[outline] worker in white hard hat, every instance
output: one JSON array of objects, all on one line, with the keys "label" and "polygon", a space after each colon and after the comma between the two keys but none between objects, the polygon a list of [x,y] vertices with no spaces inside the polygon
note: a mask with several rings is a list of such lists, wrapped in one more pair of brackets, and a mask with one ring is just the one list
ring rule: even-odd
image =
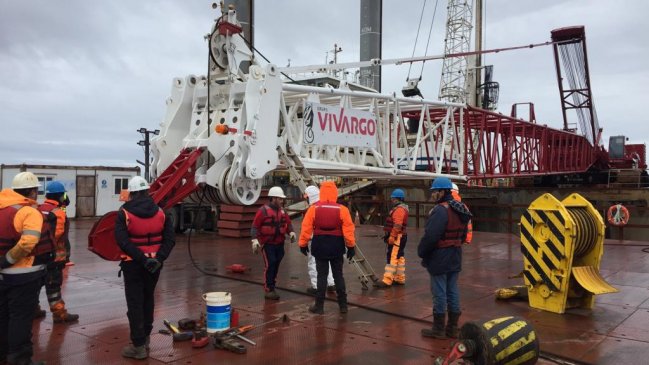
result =
[{"label": "worker in white hard hat", "polygon": [[44,224],[44,215],[35,208],[40,184],[37,177],[32,172],[21,172],[14,177],[11,187],[0,192],[0,363],[17,364],[36,364],[32,360],[33,353],[32,336],[32,320],[35,309],[38,304],[38,296],[45,272],[46,266],[52,259],[53,231],[48,221]]},{"label": "worker in white hard hat", "polygon": [[121,271],[124,275],[125,293],[128,311],[127,315],[129,322],[131,344],[122,349],[122,356],[127,358],[144,359],[148,358],[150,334],[153,328],[154,304],[154,293],[164,261],[168,258],[175,244],[175,237],[172,218],[163,212],[150,196],[148,182],[140,176],[135,176],[128,183],[128,201],[119,208],[115,225],[115,236],[117,243],[124,254],[120,263]]},{"label": "worker in white hard hat", "polygon": [[275,186],[269,190],[268,195],[270,199],[269,204],[261,206],[256,214],[251,228],[252,246],[253,253],[256,254],[261,250],[264,261],[265,269],[265,283],[264,287],[265,293],[264,298],[272,300],[279,300],[279,295],[275,292],[276,283],[276,279],[280,264],[285,254],[284,243],[287,234],[292,242],[296,242],[296,235],[294,232],[291,221],[287,213],[282,208],[286,197],[281,187]]},{"label": "worker in white hard hat", "polygon": [[[311,285],[307,288],[306,292],[312,295],[316,295],[317,291],[317,275],[316,262],[314,257],[311,253],[311,241],[308,246],[301,248],[301,252],[307,257],[307,267]],[[310,185],[305,189],[304,198],[307,199],[308,205],[312,206],[320,200],[320,191],[318,187],[313,185]],[[327,291],[335,293],[336,289],[333,277],[333,272],[330,267],[328,276],[327,277]]]}]

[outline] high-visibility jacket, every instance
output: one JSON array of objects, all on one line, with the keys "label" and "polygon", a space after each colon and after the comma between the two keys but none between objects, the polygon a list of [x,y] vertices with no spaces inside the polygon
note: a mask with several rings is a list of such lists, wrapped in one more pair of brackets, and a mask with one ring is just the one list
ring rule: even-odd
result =
[{"label": "high-visibility jacket", "polygon": [[[151,217],[147,218],[141,218],[134,214],[128,212],[126,209],[122,208],[125,214],[127,230],[130,242],[146,255],[146,257],[155,258],[163,240],[163,234],[166,216],[161,208],[157,213]],[[127,255],[123,255],[123,260],[129,261],[132,259]]]},{"label": "high-visibility jacket", "polygon": [[38,237],[38,241],[25,256],[30,262],[19,266],[33,267],[49,263],[52,259],[52,254],[54,250],[54,244],[53,221],[42,215],[43,222],[39,232],[18,232],[15,227],[16,216],[21,209],[34,209],[23,205],[13,205],[4,208],[0,208],[0,255],[5,256],[17,246],[24,234]]},{"label": "high-visibility jacket", "polygon": [[405,203],[399,203],[391,209],[390,213],[386,220],[384,227],[384,231],[390,238],[391,236],[394,240],[399,234],[403,235],[407,235],[406,228],[407,228],[408,216],[409,212],[408,207]]},{"label": "high-visibility jacket", "polygon": [[345,247],[350,248],[355,247],[355,227],[348,208],[342,205],[336,203],[338,193],[334,182],[330,181],[324,181],[320,187],[320,201],[309,207],[302,221],[302,226],[298,243],[300,247],[307,247],[310,240],[312,241],[311,246],[311,252],[314,257],[319,258],[333,258],[341,256],[345,253]]},{"label": "high-visibility jacket", "polygon": [[[470,219],[467,225],[467,232],[465,240],[465,243],[470,244],[472,241],[473,231],[473,227],[472,222]],[[453,199],[459,202],[462,202],[462,199],[458,191],[454,190],[451,190],[451,192]]]},{"label": "high-visibility jacket", "polygon": [[67,252],[66,247],[66,242],[68,238],[69,228],[69,222],[66,216],[65,210],[63,210],[59,202],[48,198],[44,203],[40,205],[38,209],[45,215],[51,214],[55,217],[56,223],[56,227],[54,233],[54,243],[55,255],[54,260],[58,262],[66,261]]},{"label": "high-visibility jacket", "polygon": [[448,217],[448,221],[444,233],[442,237],[438,242],[437,246],[440,248],[451,247],[460,247],[464,241],[466,237],[467,225],[461,221],[459,216],[454,210],[450,208],[448,202],[443,202],[439,204],[443,206],[447,209]]}]

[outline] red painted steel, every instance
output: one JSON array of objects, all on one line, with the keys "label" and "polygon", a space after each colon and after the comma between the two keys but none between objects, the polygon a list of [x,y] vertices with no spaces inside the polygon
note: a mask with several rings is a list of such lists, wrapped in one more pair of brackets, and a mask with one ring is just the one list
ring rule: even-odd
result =
[{"label": "red painted steel", "polygon": [[[596,160],[596,151],[584,137],[571,132],[556,129],[493,112],[473,107],[467,107],[456,110],[453,125],[455,135],[462,135],[464,142],[464,171],[471,179],[498,178],[585,172]],[[451,157],[458,147],[458,143],[454,141],[445,153],[442,162],[443,173],[453,173],[455,168]],[[447,109],[429,109],[432,125],[442,122],[447,115]],[[435,171],[437,161],[429,158],[428,171]],[[437,135],[433,140],[441,141],[442,132],[441,128],[436,131]],[[418,113],[407,113],[403,116],[410,118],[419,118]],[[439,148],[439,142],[434,142],[432,148]]]}]

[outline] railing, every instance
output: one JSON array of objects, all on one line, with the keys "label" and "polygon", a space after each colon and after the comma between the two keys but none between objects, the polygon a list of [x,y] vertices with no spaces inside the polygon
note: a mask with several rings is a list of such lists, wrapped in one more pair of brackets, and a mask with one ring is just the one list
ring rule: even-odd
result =
[{"label": "railing", "polygon": [[[464,201],[474,213],[473,226],[475,231],[496,232],[505,232],[519,235],[519,224],[522,213],[528,208],[529,204],[502,204],[466,199]],[[369,196],[354,196],[344,200],[345,205],[349,207],[353,216],[357,210],[361,212],[361,222],[365,224],[382,225],[391,208],[391,203],[386,200],[378,200]],[[616,227],[609,224],[606,220],[606,214],[609,206],[596,205],[595,207],[603,218],[607,228],[605,237],[621,240],[625,240],[625,231],[634,230],[643,230],[649,228],[649,207],[626,206],[630,213],[631,217],[628,224],[623,227]],[[410,224],[417,228],[424,226],[430,210],[435,206],[431,201],[406,201],[409,207]],[[630,239],[639,240],[645,239],[646,234],[642,232],[632,232]],[[496,211],[498,214],[487,214],[491,211]]]}]

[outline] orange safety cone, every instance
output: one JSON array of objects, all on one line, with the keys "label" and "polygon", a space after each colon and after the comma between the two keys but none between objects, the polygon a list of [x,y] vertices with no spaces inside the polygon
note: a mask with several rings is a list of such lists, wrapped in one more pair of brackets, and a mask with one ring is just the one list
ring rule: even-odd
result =
[{"label": "orange safety cone", "polygon": [[354,219],[354,225],[357,227],[361,226],[360,225],[360,219],[358,211],[356,211]]}]

